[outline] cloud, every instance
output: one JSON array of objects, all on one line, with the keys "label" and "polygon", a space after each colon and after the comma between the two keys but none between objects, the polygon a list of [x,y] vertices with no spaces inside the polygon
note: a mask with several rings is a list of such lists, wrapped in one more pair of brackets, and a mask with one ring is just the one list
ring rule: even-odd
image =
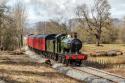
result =
[{"label": "cloud", "polygon": [[47,17],[51,19],[54,18],[52,19],[59,18],[63,18],[63,20],[65,20],[75,17],[75,8],[79,5],[83,4],[84,0],[33,0],[35,1],[31,1],[32,5],[37,5],[35,6],[34,6],[34,10],[37,14],[38,16],[38,13],[41,17],[45,18],[43,17]]},{"label": "cloud", "polygon": [[[80,5],[84,3],[87,3],[90,7],[90,3],[92,5],[93,0],[20,0],[26,4],[26,6],[28,14],[28,20],[34,20],[32,21],[37,20],[37,21],[39,20],[43,20],[41,21],[45,20],[54,19],[59,19],[57,18],[65,20],[75,17],[75,8]],[[121,17],[125,16],[125,0],[108,0],[110,5],[111,5],[111,13],[112,17],[119,18],[123,18]],[[8,0],[11,2],[16,1],[14,0]],[[0,0],[0,2],[6,1],[4,0]]]},{"label": "cloud", "polygon": [[109,0],[109,2],[111,6],[111,13],[112,17],[117,18],[123,18],[125,15],[125,10],[124,12],[125,8],[125,0]]},{"label": "cloud", "polygon": [[32,1],[30,0],[24,0],[25,3],[30,3]]},{"label": "cloud", "polygon": [[[75,17],[75,13],[74,12],[76,7],[84,3],[88,4],[89,6],[92,5],[93,1],[94,0],[31,0],[32,5],[35,5],[37,2],[37,6],[34,10],[35,13],[36,11],[38,16],[38,12],[40,16],[44,18],[46,17],[51,18],[55,18],[53,19],[57,18],[61,18],[63,17],[64,21],[65,20]],[[125,8],[125,0],[108,0],[110,5],[111,5],[111,13],[112,17],[117,18],[123,18],[124,14],[125,16],[125,10],[124,12]],[[36,3],[33,2],[35,1]]]}]

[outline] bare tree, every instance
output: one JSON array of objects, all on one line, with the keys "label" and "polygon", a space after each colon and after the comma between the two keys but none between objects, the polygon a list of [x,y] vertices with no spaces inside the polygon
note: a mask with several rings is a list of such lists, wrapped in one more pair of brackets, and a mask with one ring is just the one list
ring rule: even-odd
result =
[{"label": "bare tree", "polygon": [[69,31],[67,28],[67,27],[66,23],[59,23],[59,21],[57,21],[51,20],[51,24],[52,24],[54,28],[55,26],[57,31],[58,29],[57,33],[68,33]]},{"label": "bare tree", "polygon": [[86,23],[88,27],[87,30],[89,32],[96,37],[96,45],[99,46],[100,44],[102,29],[102,28],[106,27],[105,28],[110,24],[110,14],[109,9],[110,11],[110,5],[109,5],[107,0],[94,0],[94,4],[91,8],[90,6],[90,10],[89,7],[85,4],[83,5],[78,7],[77,9],[77,13],[81,20],[79,20],[83,23],[87,22]]},{"label": "bare tree", "polygon": [[16,39],[17,38],[15,34],[16,31],[15,26],[15,21],[11,16],[10,9],[6,6],[5,5],[5,4],[1,5],[0,6],[0,50],[12,50],[16,49],[17,44]]},{"label": "bare tree", "polygon": [[14,12],[12,9],[11,11],[11,8],[6,6],[5,1],[4,3],[0,5],[0,50],[14,50],[18,48],[21,48],[23,41],[23,37],[22,39],[23,35],[23,32],[25,20],[24,8],[19,0],[17,2],[17,3],[14,8]]},{"label": "bare tree", "polygon": [[23,45],[23,35],[24,29],[26,18],[25,6],[24,5],[22,2],[23,1],[18,0],[17,1],[14,8],[14,14],[15,22],[17,30],[17,32],[16,32],[18,35],[18,40],[19,44],[18,45],[20,49]]},{"label": "bare tree", "polygon": [[6,30],[3,28],[5,28],[3,24],[3,21],[5,16],[4,12],[5,14],[5,9],[6,9],[5,5],[0,5],[0,49],[3,49],[3,41],[4,43],[3,39],[3,35],[4,31],[2,30]]},{"label": "bare tree", "polygon": [[[62,23],[59,23],[53,20],[49,21],[43,22],[38,22],[36,25],[36,30],[37,34],[41,34],[41,33],[45,34],[54,33],[66,33],[67,32],[66,25]],[[46,27],[46,31],[45,29]]]},{"label": "bare tree", "polygon": [[[0,6],[0,50],[8,49],[10,47],[5,45],[7,44],[4,43],[8,42],[8,44],[11,42],[5,41],[7,39],[7,35],[9,35],[5,33],[8,31],[9,31],[9,25],[12,24],[12,20],[8,15],[9,9],[6,5],[5,7],[5,3],[2,3]],[[10,44],[10,46],[11,46],[11,45]]]}]

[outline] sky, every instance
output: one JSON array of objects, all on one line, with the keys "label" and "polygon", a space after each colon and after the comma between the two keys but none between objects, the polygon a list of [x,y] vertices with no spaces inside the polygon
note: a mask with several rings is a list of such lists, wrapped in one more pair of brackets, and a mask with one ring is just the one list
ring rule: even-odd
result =
[{"label": "sky", "polygon": [[[45,21],[51,19],[61,19],[61,18],[65,20],[71,18],[76,17],[74,12],[76,7],[84,3],[91,4],[92,0],[20,0],[26,5],[27,15],[28,18],[26,19],[30,22]],[[110,9],[111,15],[113,18],[117,18],[122,19],[125,15],[125,0],[108,0],[110,5],[111,5],[111,11]],[[17,0],[7,0],[9,1],[8,4],[8,5],[13,6],[16,1]],[[0,0],[0,4],[3,1],[5,0]]]}]

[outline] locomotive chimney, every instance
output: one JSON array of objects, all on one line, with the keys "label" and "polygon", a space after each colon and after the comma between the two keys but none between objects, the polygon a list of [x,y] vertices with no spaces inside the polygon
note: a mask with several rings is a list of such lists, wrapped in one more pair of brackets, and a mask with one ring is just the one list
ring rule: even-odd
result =
[{"label": "locomotive chimney", "polygon": [[77,38],[77,33],[75,31],[74,36],[74,38],[78,39]]}]

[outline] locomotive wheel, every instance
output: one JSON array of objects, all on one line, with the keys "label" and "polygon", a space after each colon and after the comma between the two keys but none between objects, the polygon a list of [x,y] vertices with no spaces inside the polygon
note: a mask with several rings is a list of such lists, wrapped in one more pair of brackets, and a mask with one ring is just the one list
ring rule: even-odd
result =
[{"label": "locomotive wheel", "polygon": [[51,53],[50,58],[51,60],[53,55]]},{"label": "locomotive wheel", "polygon": [[60,63],[62,63],[62,57],[60,57]]},{"label": "locomotive wheel", "polygon": [[45,58],[49,57],[48,56],[47,52],[45,52]]},{"label": "locomotive wheel", "polygon": [[51,57],[51,53],[49,53],[48,56],[49,59]]},{"label": "locomotive wheel", "polygon": [[53,59],[53,54],[50,54],[50,59]]},{"label": "locomotive wheel", "polygon": [[54,61],[54,56],[52,54],[52,58]]},{"label": "locomotive wheel", "polygon": [[53,59],[53,55],[54,54],[50,53],[50,58]]},{"label": "locomotive wheel", "polygon": [[58,61],[58,55],[56,54],[54,54],[55,58],[56,56],[55,61]]},{"label": "locomotive wheel", "polygon": [[47,56],[47,58],[50,58],[50,53],[48,51]]},{"label": "locomotive wheel", "polygon": [[65,63],[67,67],[69,64],[69,60],[66,60]]},{"label": "locomotive wheel", "polygon": [[46,59],[46,53],[44,51],[44,54],[43,54]]},{"label": "locomotive wheel", "polygon": [[43,58],[45,58],[45,52],[43,52],[42,56],[43,54]]},{"label": "locomotive wheel", "polygon": [[45,53],[46,58],[48,58],[48,52]]},{"label": "locomotive wheel", "polygon": [[44,52],[42,52],[43,57],[44,56]]},{"label": "locomotive wheel", "polygon": [[62,63],[62,57],[60,55],[58,58],[58,62],[61,63]]},{"label": "locomotive wheel", "polygon": [[59,63],[62,63],[62,59],[63,58],[59,57]]},{"label": "locomotive wheel", "polygon": [[45,58],[44,52],[42,52],[42,57]]},{"label": "locomotive wheel", "polygon": [[46,54],[46,58],[48,58],[48,52],[46,52],[45,56]]},{"label": "locomotive wheel", "polygon": [[55,62],[56,60],[56,55],[52,54],[54,57]]},{"label": "locomotive wheel", "polygon": [[59,61],[59,56],[57,61],[58,63]]},{"label": "locomotive wheel", "polygon": [[77,62],[76,65],[79,66],[83,63],[82,62],[81,60]]},{"label": "locomotive wheel", "polygon": [[40,54],[40,51],[38,49],[38,54]]},{"label": "locomotive wheel", "polygon": [[64,65],[66,60],[63,58],[62,59],[62,62]]}]

